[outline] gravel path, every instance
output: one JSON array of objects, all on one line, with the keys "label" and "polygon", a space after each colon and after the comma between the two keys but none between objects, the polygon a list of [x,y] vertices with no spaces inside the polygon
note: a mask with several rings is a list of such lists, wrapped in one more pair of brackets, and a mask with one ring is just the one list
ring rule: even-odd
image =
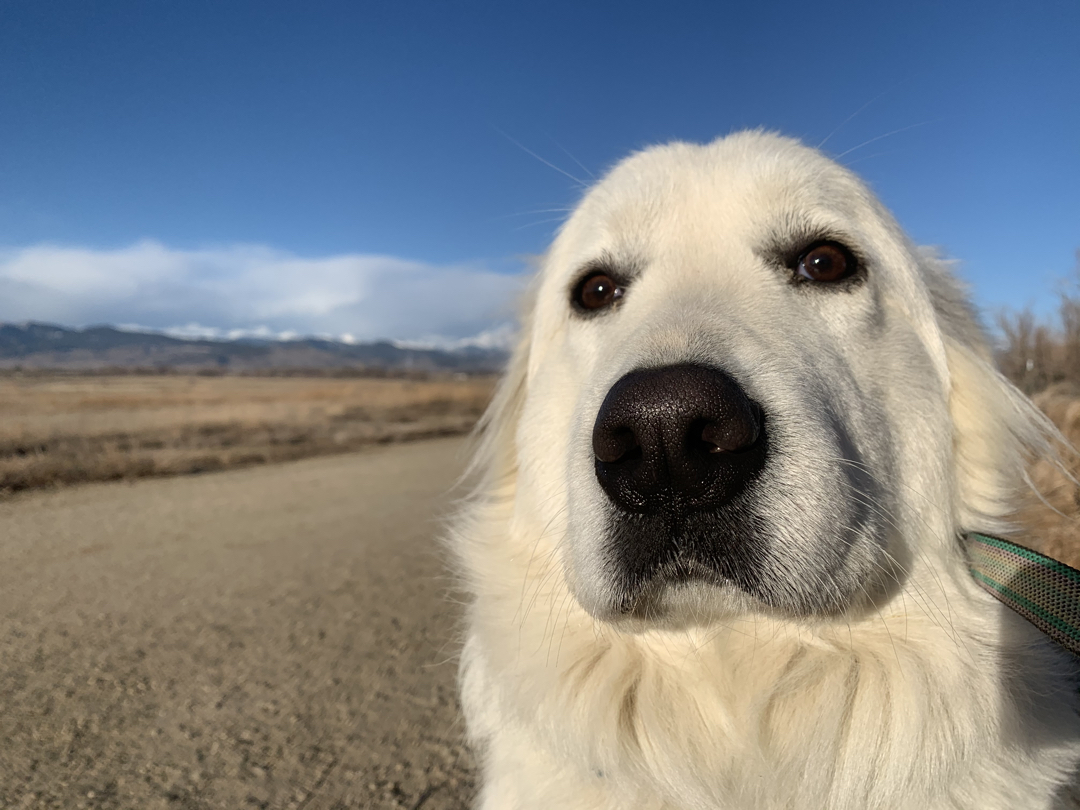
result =
[{"label": "gravel path", "polygon": [[0,807],[111,808],[459,808],[467,805],[474,789],[471,759],[463,746],[454,685],[458,606],[453,602],[437,542],[438,520],[449,507],[448,489],[463,466],[464,441],[449,439],[377,448],[361,453],[192,477],[84,486],[23,495],[0,504]]}]

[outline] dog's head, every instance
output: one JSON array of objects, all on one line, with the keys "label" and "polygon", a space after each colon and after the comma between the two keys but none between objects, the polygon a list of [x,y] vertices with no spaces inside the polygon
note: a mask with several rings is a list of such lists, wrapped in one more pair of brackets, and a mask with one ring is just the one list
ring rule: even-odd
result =
[{"label": "dog's head", "polygon": [[567,583],[581,606],[609,622],[684,623],[752,609],[798,616],[827,615],[854,609],[901,583],[918,559],[950,549],[962,525],[979,521],[984,529],[1009,509],[1009,490],[1021,472],[1023,445],[1040,441],[1027,406],[990,366],[983,338],[958,289],[938,260],[916,249],[857,177],[815,151],[771,134],[743,133],[706,145],[673,144],[640,152],[619,165],[584,197],[544,258],[521,343],[491,417],[489,447],[508,447],[519,523],[544,528],[537,542],[560,556]]}]

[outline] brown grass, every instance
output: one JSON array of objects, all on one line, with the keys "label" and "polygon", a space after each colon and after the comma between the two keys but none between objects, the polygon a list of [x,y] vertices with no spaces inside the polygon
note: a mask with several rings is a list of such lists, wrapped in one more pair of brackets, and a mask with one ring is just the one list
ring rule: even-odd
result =
[{"label": "brown grass", "polygon": [[1026,530],[1021,542],[1076,567],[1080,567],[1080,489],[1076,482],[1080,477],[1080,457],[1075,448],[1080,448],[1080,254],[1078,250],[1076,271],[1071,288],[1060,293],[1057,313],[1049,317],[1037,317],[1029,310],[1005,312],[998,319],[1000,337],[997,359],[1001,371],[1036,402],[1058,427],[1071,446],[1063,449],[1064,471],[1043,460],[1036,460],[1029,473],[1042,499],[1031,497],[1020,515]]},{"label": "brown grass", "polygon": [[191,473],[347,451],[369,444],[456,434],[471,429],[489,399],[494,382],[492,378],[436,379],[399,379],[152,375],[42,375],[0,378],[0,494],[73,482]]},{"label": "brown grass", "polygon": [[[1030,470],[1031,479],[1041,497],[1030,496],[1020,515],[1025,532],[1017,541],[1080,569],[1080,488],[1076,483],[1080,478],[1080,455],[1069,447],[1063,451],[1064,470],[1044,460],[1036,460]],[[1072,383],[1060,383],[1036,395],[1033,399],[1058,427],[1073,449],[1080,447],[1080,387]]]}]

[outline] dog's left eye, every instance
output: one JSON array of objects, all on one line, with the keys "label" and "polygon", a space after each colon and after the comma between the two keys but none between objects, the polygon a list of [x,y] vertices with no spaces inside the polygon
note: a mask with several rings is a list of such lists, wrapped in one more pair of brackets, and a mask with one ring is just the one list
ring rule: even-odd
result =
[{"label": "dog's left eye", "polygon": [[830,283],[843,280],[854,275],[858,268],[857,260],[846,247],[834,242],[825,242],[810,246],[799,258],[795,271],[797,281],[810,281],[822,283]]},{"label": "dog's left eye", "polygon": [[596,272],[583,279],[576,288],[573,295],[573,302],[583,310],[596,311],[612,305],[618,301],[623,295],[623,288],[616,283],[610,276],[602,272]]}]

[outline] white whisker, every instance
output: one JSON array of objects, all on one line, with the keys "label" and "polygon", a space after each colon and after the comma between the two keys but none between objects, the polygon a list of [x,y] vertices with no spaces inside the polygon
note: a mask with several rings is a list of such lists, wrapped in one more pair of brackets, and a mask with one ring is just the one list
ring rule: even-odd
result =
[{"label": "white whisker", "polygon": [[570,179],[582,189],[587,188],[588,184],[552,163],[543,158],[500,129],[495,128],[495,130],[513,144],[529,155],[548,167]]}]

